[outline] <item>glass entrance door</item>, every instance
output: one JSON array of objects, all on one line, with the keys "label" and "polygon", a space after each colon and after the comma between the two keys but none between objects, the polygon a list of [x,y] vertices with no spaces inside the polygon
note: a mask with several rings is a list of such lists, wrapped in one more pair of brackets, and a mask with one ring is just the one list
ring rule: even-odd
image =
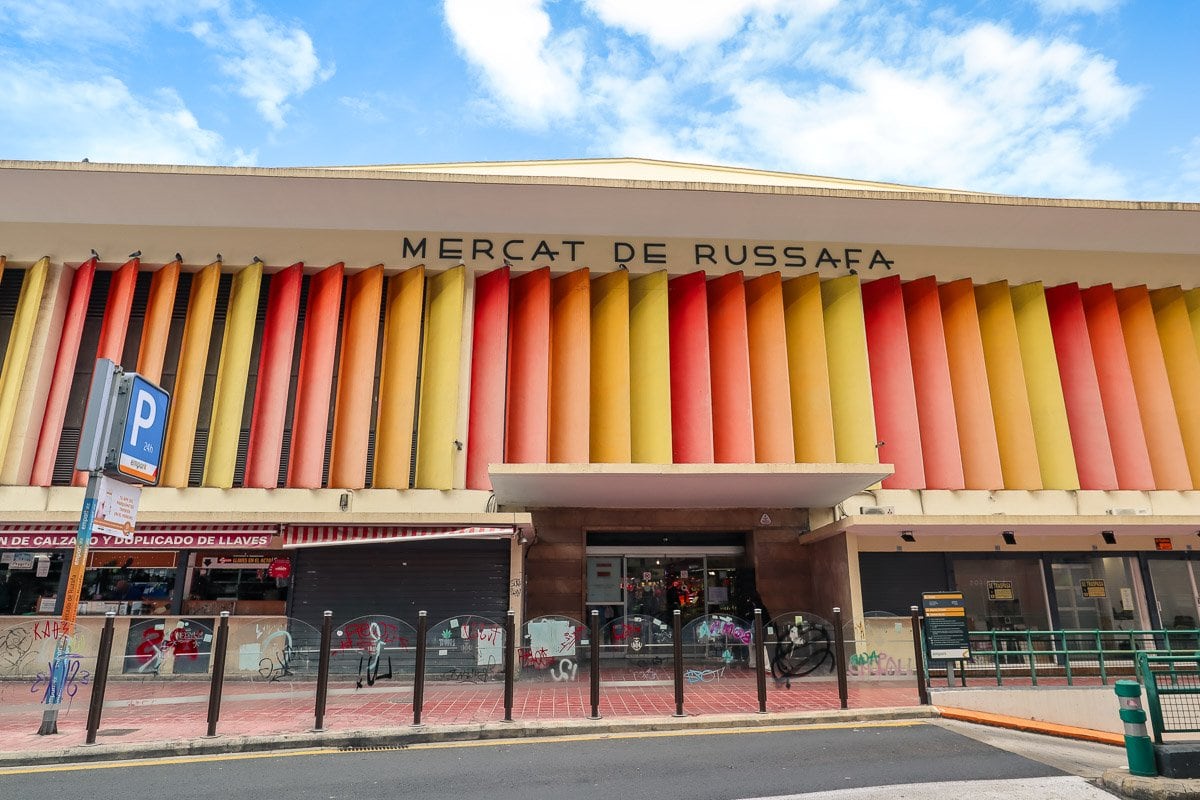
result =
[{"label": "glass entrance door", "polygon": [[705,560],[703,556],[680,557],[651,557],[626,557],[626,615],[652,615],[669,622],[675,609],[680,609],[683,624],[705,613]]},{"label": "glass entrance door", "polygon": [[1200,599],[1198,595],[1194,563],[1185,560],[1161,559],[1149,559],[1150,572],[1162,626],[1166,629],[1195,629],[1200,618]]},{"label": "glass entrance door", "polygon": [[1060,624],[1063,629],[1088,630],[1132,630],[1138,627],[1138,611],[1128,558],[1105,557],[1063,558],[1052,563],[1053,586]]}]

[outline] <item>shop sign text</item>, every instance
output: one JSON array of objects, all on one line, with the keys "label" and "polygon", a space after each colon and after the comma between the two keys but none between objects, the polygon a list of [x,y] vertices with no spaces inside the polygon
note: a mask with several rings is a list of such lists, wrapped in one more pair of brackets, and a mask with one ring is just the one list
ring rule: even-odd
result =
[{"label": "shop sign text", "polygon": [[746,241],[677,241],[632,239],[592,241],[585,239],[505,238],[485,236],[433,236],[410,234],[402,237],[401,258],[423,261],[477,262],[542,265],[627,265],[708,267],[798,269],[892,270],[896,262],[881,249],[869,246],[820,246],[809,243]]}]

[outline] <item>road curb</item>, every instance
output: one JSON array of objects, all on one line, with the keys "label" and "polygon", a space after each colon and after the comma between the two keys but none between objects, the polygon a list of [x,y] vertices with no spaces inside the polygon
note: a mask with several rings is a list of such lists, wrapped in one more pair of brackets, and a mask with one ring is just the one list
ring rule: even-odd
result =
[{"label": "road curb", "polygon": [[1018,730],[1063,738],[1086,741],[1120,747],[1124,747],[1124,739],[1122,735],[1108,732],[1041,721],[958,708],[939,706],[938,709],[942,718],[962,721],[991,726]]},{"label": "road curb", "polygon": [[1192,800],[1200,796],[1200,779],[1175,779],[1160,777],[1143,777],[1131,775],[1126,768],[1106,770],[1103,774],[1100,781],[1103,787],[1132,800]]},{"label": "road curb", "polygon": [[72,763],[84,763],[239,753],[258,753],[277,750],[391,748],[423,743],[513,739],[582,735],[709,730],[752,727],[771,728],[838,723],[898,721],[937,718],[937,710],[927,705],[901,708],[761,714],[734,714],[679,718],[627,718],[595,721],[584,719],[478,723],[463,725],[436,725],[280,734],[268,736],[219,736],[213,739],[199,738],[163,743],[80,745],[38,752],[0,751],[0,768],[25,767]]}]

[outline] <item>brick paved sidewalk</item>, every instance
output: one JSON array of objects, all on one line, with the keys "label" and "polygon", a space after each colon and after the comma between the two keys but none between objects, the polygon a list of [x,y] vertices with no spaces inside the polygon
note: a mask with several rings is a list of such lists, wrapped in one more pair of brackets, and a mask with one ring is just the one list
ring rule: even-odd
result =
[{"label": "brick paved sidewalk", "polygon": [[[205,735],[209,682],[176,680],[131,681],[117,679],[109,683],[98,743],[171,742]],[[315,685],[311,682],[240,682],[226,682],[218,731],[222,735],[262,735],[305,732],[313,727]],[[61,713],[58,736],[36,736],[41,714],[41,690],[24,683],[0,682],[0,752],[35,752],[79,745],[84,741],[90,686],[80,686]],[[412,682],[381,681],[358,689],[353,682],[331,682],[325,723],[326,729],[341,730],[406,726],[412,723]],[[439,681],[426,684],[422,723],[437,725],[499,721],[503,719],[503,683],[448,683]],[[588,682],[584,680],[569,682],[517,682],[514,694],[514,720],[585,719],[590,712]],[[602,685],[600,712],[605,719],[668,717],[675,713],[673,683],[660,681],[618,681]],[[691,716],[754,712],[758,709],[756,688],[752,677],[685,685],[685,713]],[[836,680],[794,680],[789,690],[768,680],[768,712],[830,711],[839,707]],[[915,685],[907,681],[851,682],[848,705],[853,709],[906,707],[918,704]]]}]

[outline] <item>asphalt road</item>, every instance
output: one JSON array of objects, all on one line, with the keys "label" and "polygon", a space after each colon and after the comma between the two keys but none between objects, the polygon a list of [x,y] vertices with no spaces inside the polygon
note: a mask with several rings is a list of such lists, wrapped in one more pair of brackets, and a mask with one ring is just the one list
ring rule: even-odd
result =
[{"label": "asphalt road", "polygon": [[[416,745],[400,750],[177,759],[124,765],[87,765],[0,771],[0,798],[15,800],[65,800],[69,798],[151,798],[168,796],[199,800],[239,798],[282,800],[373,800],[377,798],[486,798],[490,800],[543,800],[666,798],[685,800],[730,800],[831,792],[856,798],[1013,797],[1111,797],[1056,768],[960,734],[943,725],[920,723],[765,732],[760,729],[726,733],[646,734],[519,741]],[[942,783],[945,791],[927,787],[906,785]]]}]

